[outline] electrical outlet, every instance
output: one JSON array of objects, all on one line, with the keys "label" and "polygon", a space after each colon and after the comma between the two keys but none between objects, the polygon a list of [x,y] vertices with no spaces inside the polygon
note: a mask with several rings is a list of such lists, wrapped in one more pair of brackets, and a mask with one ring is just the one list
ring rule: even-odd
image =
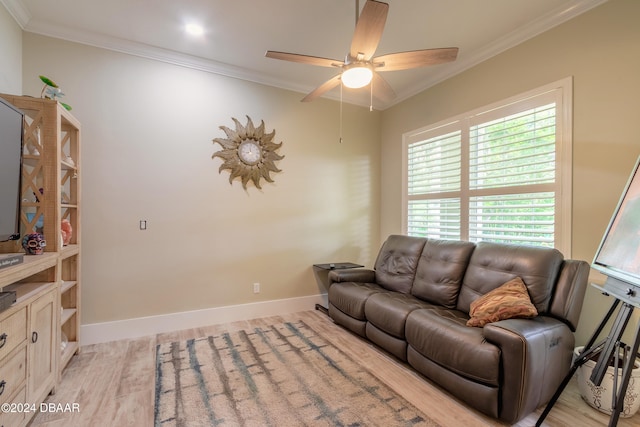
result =
[{"label": "electrical outlet", "polygon": [[260,291],[260,283],[254,283],[253,286],[253,292],[255,293],[259,293]]}]

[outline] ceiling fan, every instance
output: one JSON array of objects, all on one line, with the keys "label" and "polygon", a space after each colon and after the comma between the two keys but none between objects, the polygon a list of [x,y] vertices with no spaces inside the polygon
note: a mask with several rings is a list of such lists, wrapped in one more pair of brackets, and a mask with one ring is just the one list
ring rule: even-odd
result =
[{"label": "ceiling fan", "polygon": [[334,67],[340,69],[340,73],[323,83],[303,98],[302,102],[309,102],[340,84],[350,88],[361,88],[371,83],[371,94],[383,102],[391,101],[396,95],[388,82],[377,72],[402,70],[450,62],[456,59],[458,51],[458,47],[419,50],[388,54],[377,57],[373,57],[381,39],[390,5],[379,1],[367,0],[359,17],[359,0],[356,0],[356,25],[349,52],[344,61],[320,57],[292,53],[273,51],[267,51],[265,56],[270,58],[327,67]]}]

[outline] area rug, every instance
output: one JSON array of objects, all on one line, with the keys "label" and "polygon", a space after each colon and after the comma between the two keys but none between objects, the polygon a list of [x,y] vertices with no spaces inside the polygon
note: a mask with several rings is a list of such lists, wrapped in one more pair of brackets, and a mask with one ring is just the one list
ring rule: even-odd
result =
[{"label": "area rug", "polygon": [[439,426],[416,408],[339,349],[331,344],[304,323],[300,321],[188,340],[158,345],[156,355],[155,426],[327,426]]}]

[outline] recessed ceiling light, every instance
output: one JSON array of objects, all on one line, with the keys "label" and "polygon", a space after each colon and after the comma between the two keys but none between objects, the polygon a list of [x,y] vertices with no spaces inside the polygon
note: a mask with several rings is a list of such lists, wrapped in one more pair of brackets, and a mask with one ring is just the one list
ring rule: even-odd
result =
[{"label": "recessed ceiling light", "polygon": [[185,29],[188,34],[195,36],[200,36],[204,34],[204,30],[202,26],[198,25],[199,24],[190,23],[185,26]]}]

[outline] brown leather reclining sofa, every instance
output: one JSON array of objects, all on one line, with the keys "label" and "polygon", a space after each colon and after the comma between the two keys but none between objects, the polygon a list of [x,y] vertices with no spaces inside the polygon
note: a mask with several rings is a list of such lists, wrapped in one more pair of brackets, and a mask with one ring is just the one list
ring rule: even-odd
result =
[{"label": "brown leather reclining sofa", "polygon": [[[373,269],[334,270],[329,273],[329,315],[336,323],[369,340],[408,364],[422,374],[474,408],[490,416],[513,424],[549,400],[570,368],[574,343],[574,332],[579,319],[590,266],[585,261],[567,260],[555,249],[481,242],[447,241],[396,235],[391,235],[382,246]],[[488,323],[483,327],[467,327],[471,302],[515,277],[521,277],[538,314],[535,318],[515,318]]]}]

